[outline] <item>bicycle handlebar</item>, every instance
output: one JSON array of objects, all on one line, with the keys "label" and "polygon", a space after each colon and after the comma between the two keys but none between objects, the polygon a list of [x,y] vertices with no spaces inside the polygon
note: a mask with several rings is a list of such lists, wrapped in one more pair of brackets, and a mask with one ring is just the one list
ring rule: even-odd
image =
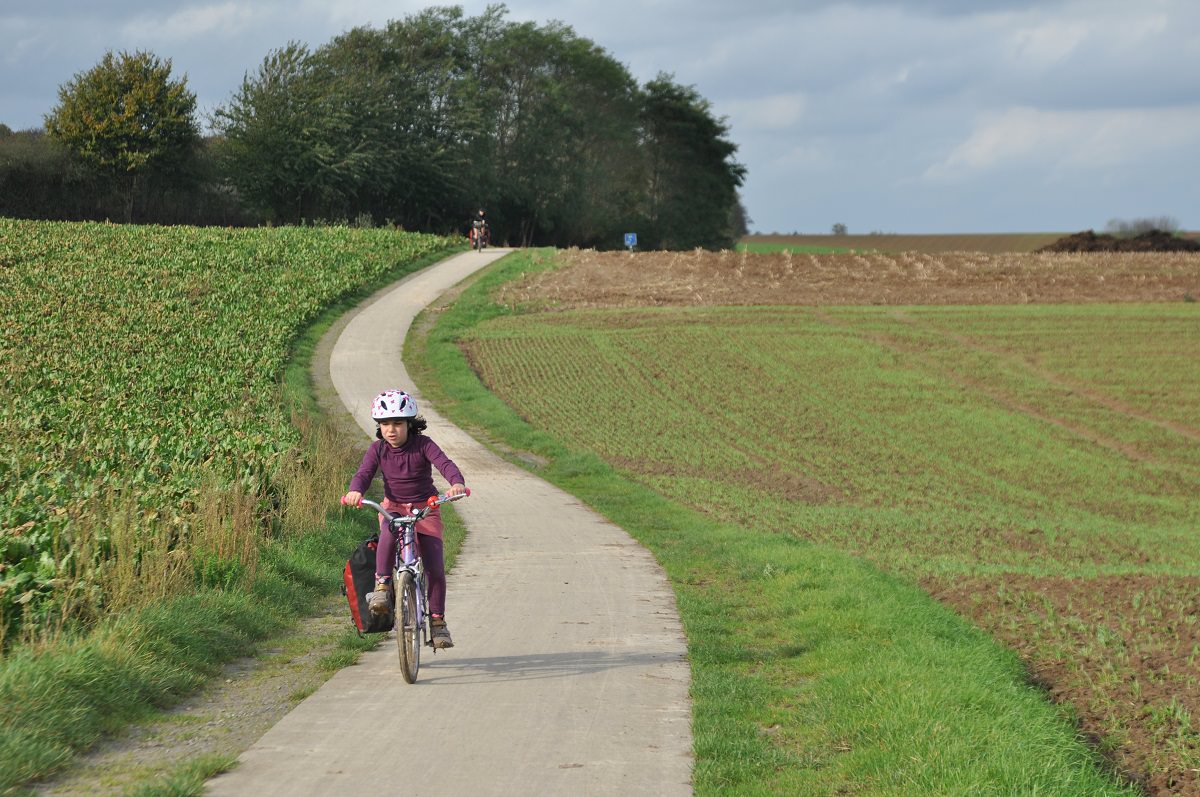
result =
[{"label": "bicycle handlebar", "polygon": [[[397,520],[414,523],[425,517],[429,511],[443,504],[462,499],[470,495],[470,489],[466,487],[466,493],[452,496],[448,494],[432,496],[419,508],[414,508],[410,515],[400,515],[392,513],[376,502],[365,498],[360,500],[359,506],[366,506],[374,509],[385,517],[389,522]],[[343,494],[340,500],[343,506],[349,506]]]}]

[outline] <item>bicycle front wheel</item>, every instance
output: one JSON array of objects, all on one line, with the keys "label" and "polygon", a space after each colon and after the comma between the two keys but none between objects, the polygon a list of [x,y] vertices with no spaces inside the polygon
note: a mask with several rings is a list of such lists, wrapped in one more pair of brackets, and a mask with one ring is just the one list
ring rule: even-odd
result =
[{"label": "bicycle front wheel", "polygon": [[396,580],[396,620],[395,627],[401,668],[405,681],[410,684],[416,681],[419,665],[421,637],[421,619],[418,612],[416,585],[413,573],[406,571],[400,571]]}]

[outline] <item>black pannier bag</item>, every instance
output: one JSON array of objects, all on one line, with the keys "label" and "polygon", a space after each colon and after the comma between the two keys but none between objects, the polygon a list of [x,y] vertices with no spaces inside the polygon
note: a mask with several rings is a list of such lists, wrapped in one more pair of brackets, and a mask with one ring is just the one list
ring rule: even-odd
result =
[{"label": "black pannier bag", "polygon": [[360,634],[387,632],[393,628],[394,620],[392,613],[384,615],[375,615],[370,612],[367,605],[367,595],[374,590],[376,554],[378,539],[377,535],[361,543],[347,561],[343,573],[343,593],[347,597],[353,622]]}]

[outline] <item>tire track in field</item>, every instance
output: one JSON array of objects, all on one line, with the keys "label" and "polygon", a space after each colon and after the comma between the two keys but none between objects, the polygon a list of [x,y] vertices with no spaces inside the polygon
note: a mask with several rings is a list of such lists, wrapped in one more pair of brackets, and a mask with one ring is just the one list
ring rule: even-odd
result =
[{"label": "tire track in field", "polygon": [[1122,416],[1141,421],[1200,443],[1200,431],[1184,424],[1149,414],[1124,401],[1088,386],[1077,383],[1059,373],[1037,365],[1025,358],[1006,350],[988,346],[973,338],[944,328],[928,321],[917,320],[900,310],[895,310],[890,314],[896,319],[911,326],[932,331],[968,349],[991,356],[1022,368],[1045,382]]},{"label": "tire track in field", "polygon": [[[899,345],[885,334],[866,332],[850,323],[831,316],[822,308],[813,308],[814,317],[827,325],[845,330],[892,352],[918,360],[931,371],[961,386],[986,396],[1002,407],[1064,430],[1073,435],[1133,460],[1144,462],[1154,461],[1151,457],[1129,444],[1102,434],[1091,428],[1045,412],[1034,406],[1021,401],[978,380],[972,379],[941,366],[919,351]],[[905,317],[901,311],[892,311],[891,315],[899,321],[919,326],[915,320]],[[984,353],[996,354],[980,347]]]}]

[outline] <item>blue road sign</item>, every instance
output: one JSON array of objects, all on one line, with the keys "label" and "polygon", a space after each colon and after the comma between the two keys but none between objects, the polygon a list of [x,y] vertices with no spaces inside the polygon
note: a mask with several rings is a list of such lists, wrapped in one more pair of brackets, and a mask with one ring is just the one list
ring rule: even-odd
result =
[{"label": "blue road sign", "polygon": [[634,248],[637,244],[637,233],[625,233],[624,238],[625,245],[629,248]]}]

